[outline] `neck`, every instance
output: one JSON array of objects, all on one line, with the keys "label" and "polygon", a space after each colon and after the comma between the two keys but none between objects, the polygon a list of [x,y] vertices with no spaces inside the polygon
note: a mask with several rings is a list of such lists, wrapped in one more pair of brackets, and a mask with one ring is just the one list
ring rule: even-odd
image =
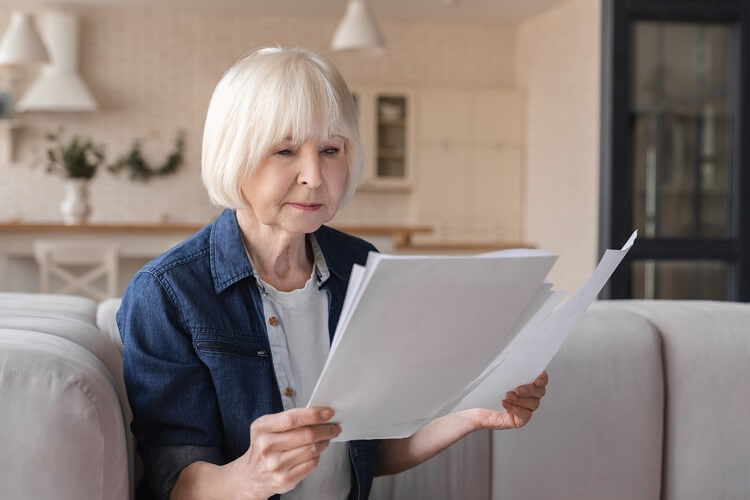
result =
[{"label": "neck", "polygon": [[236,214],[241,233],[256,272],[263,280],[279,290],[286,291],[302,288],[311,274],[313,261],[311,253],[307,246],[305,233],[290,233],[275,227],[263,224],[248,210],[237,210]]}]

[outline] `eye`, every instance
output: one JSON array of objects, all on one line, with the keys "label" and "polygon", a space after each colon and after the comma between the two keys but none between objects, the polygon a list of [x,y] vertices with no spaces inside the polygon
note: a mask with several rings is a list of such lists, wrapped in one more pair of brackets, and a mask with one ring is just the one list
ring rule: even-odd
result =
[{"label": "eye", "polygon": [[288,149],[282,149],[284,150],[277,151],[276,154],[283,156],[289,156],[294,154],[294,152],[292,150]]},{"label": "eye", "polygon": [[329,156],[333,156],[337,155],[340,151],[340,149],[336,147],[327,147],[323,149],[323,153]]}]

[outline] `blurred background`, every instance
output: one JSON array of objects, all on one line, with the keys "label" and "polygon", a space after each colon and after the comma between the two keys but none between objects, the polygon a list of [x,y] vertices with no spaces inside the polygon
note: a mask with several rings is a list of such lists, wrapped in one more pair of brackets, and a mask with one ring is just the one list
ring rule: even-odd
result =
[{"label": "blurred background", "polygon": [[[619,248],[635,228],[640,238],[604,296],[750,300],[750,225],[747,117],[750,111],[742,92],[748,73],[747,1],[604,0],[316,0],[160,0],[0,1],[0,291],[57,291],[68,282],[82,281],[88,264],[99,262],[98,281],[112,275],[101,296],[119,295],[139,266],[211,221],[219,212],[209,204],[200,180],[201,133],[209,98],[222,73],[243,54],[265,45],[304,46],[327,56],[339,67],[356,97],[366,155],[366,176],[352,203],[341,211],[331,225],[372,240],[383,252],[465,254],[512,247],[544,247],[561,255],[549,278],[562,290],[572,290],[585,280],[605,248]],[[68,263],[70,275],[51,271]]]}]

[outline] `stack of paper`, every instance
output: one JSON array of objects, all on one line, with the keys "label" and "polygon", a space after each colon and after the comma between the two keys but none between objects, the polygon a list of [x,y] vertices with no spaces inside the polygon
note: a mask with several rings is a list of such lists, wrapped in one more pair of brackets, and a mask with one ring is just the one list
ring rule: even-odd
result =
[{"label": "stack of paper", "polygon": [[632,245],[636,237],[635,232],[620,251],[608,250],[587,283],[561,305],[564,292],[552,291],[552,284],[544,281],[557,257],[549,252],[536,250],[510,250],[470,257],[445,257],[395,256],[371,253],[365,266],[354,267],[330,353],[308,406],[328,406],[334,409],[343,432],[334,440],[408,437],[430,420],[453,411],[473,407],[498,408],[506,392],[531,381],[544,370]]}]

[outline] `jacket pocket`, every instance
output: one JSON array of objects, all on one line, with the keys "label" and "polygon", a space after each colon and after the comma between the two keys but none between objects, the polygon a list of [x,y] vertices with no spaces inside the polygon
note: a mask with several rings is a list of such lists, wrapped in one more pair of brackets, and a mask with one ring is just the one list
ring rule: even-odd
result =
[{"label": "jacket pocket", "polygon": [[231,338],[212,335],[211,337],[203,336],[194,339],[194,347],[198,353],[213,354],[222,354],[255,358],[270,358],[270,350],[263,338],[253,337],[242,337],[232,336]]}]

